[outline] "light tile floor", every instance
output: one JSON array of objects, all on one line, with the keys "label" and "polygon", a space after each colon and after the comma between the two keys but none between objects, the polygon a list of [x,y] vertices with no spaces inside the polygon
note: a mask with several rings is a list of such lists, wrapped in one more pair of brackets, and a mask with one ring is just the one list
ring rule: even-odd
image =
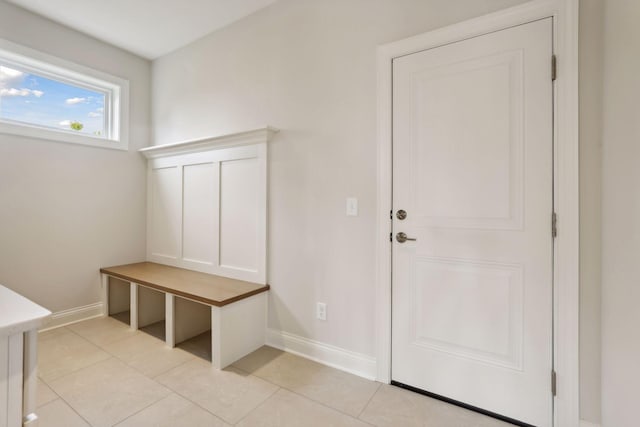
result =
[{"label": "light tile floor", "polygon": [[346,426],[409,427],[507,427],[511,425],[421,395],[368,380],[265,346],[222,371],[213,370],[209,362],[196,356],[208,355],[206,347],[210,342],[206,337],[200,337],[182,348],[168,349],[160,340],[140,331],[133,331],[125,324],[112,318],[99,318],[42,333],[39,338],[39,367],[38,412],[41,427],[109,426],[220,427],[236,426],[249,427],[337,427]]}]

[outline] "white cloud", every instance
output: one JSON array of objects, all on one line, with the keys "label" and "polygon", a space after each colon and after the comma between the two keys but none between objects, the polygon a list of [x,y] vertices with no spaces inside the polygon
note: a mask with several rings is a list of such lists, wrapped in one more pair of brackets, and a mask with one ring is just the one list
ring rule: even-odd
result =
[{"label": "white cloud", "polygon": [[2,88],[4,89],[0,89],[0,96],[5,97],[27,96],[29,96],[30,92],[28,89],[18,89],[14,88],[6,89]]},{"label": "white cloud", "polygon": [[59,121],[59,125],[65,127],[69,127],[71,124],[71,120],[65,120],[60,122]]},{"label": "white cloud", "polygon": [[86,98],[82,98],[74,97],[76,98],[71,98],[66,100],[66,104],[71,105],[79,104],[80,103],[84,103],[87,101]]},{"label": "white cloud", "polygon": [[27,97],[32,95],[38,98],[44,95],[44,92],[37,90],[33,90],[25,88],[18,89],[16,88],[2,88],[0,91],[0,97]]},{"label": "white cloud", "polygon": [[98,112],[89,112],[87,117],[94,118],[102,117],[102,114]]},{"label": "white cloud", "polygon": [[104,108],[102,107],[98,108],[97,107],[96,111],[101,113],[104,112]]},{"label": "white cloud", "polygon": [[16,83],[20,83],[24,77],[24,73],[18,70],[3,66],[0,66],[0,88],[2,88]]}]

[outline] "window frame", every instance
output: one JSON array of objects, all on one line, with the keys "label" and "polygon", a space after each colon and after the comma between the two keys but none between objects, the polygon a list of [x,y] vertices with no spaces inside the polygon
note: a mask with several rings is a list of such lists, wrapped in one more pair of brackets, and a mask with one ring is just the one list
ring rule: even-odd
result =
[{"label": "window frame", "polygon": [[129,81],[121,78],[14,43],[0,38],[0,62],[16,69],[91,91],[98,92],[105,95],[104,115],[106,136],[101,137],[77,133],[70,130],[51,128],[34,124],[24,123],[0,118],[0,134],[7,134],[52,141],[79,144],[111,149],[128,150],[129,118]]}]

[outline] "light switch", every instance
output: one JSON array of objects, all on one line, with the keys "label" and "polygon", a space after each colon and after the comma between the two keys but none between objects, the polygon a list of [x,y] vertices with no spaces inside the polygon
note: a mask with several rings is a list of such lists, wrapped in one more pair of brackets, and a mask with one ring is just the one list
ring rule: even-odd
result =
[{"label": "light switch", "polygon": [[359,199],[350,197],[346,199],[346,215],[349,216],[358,216],[358,200]]}]

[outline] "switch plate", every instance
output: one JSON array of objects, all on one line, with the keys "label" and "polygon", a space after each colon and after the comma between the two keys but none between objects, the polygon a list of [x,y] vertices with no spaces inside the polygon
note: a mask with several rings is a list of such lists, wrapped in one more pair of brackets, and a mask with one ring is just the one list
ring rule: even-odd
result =
[{"label": "switch plate", "polygon": [[353,197],[350,197],[346,199],[346,215],[349,216],[358,216],[358,199]]},{"label": "switch plate", "polygon": [[321,320],[326,321],[327,312],[326,305],[325,303],[318,302],[317,304],[316,311],[317,319]]}]

